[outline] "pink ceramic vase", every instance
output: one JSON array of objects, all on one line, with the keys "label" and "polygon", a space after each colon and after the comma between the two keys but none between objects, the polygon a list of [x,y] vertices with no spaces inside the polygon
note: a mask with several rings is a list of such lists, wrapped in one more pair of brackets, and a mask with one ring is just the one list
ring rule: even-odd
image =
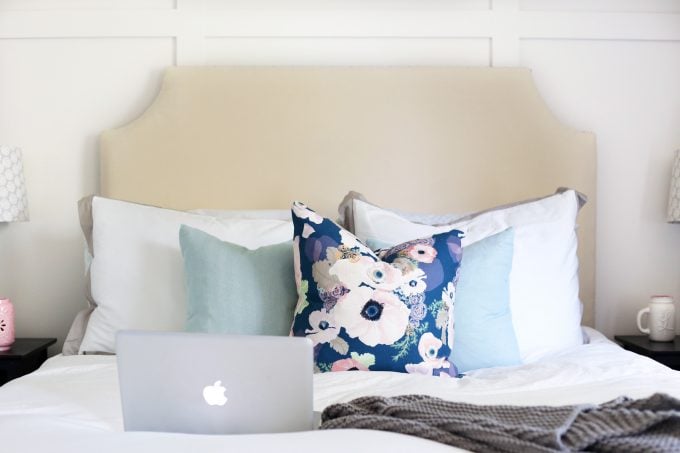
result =
[{"label": "pink ceramic vase", "polygon": [[10,349],[15,340],[14,315],[14,307],[9,299],[0,299],[0,351],[6,351]]}]

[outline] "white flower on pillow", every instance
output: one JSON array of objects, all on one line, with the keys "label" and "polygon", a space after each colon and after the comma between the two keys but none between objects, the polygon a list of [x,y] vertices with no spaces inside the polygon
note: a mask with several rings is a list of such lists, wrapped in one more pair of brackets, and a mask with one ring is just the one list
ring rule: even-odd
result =
[{"label": "white flower on pillow", "polygon": [[305,332],[308,338],[310,338],[315,345],[321,343],[327,343],[335,339],[338,335],[339,329],[332,313],[328,313],[325,309],[310,312],[309,319],[309,323],[312,329],[306,329]]},{"label": "white flower on pillow", "polygon": [[369,257],[364,256],[360,256],[357,261],[345,259],[338,260],[330,269],[329,273],[336,276],[342,282],[344,286],[350,289],[368,286],[371,288],[387,291],[391,291],[402,285],[403,277],[401,271],[395,268],[388,263],[377,261]]},{"label": "white flower on pillow", "polygon": [[298,202],[294,202],[292,208],[295,213],[295,215],[301,218],[306,219],[316,224],[321,224],[323,221],[323,217],[310,209],[302,203]]},{"label": "white flower on pillow", "polygon": [[359,287],[349,290],[351,291],[340,298],[333,311],[336,320],[339,326],[344,327],[348,335],[353,338],[357,338],[368,346],[375,346],[379,344],[392,344],[404,336],[409,320],[410,309],[393,293],[379,290],[375,291],[367,287]]},{"label": "white flower on pillow", "polygon": [[419,340],[418,349],[419,354],[423,360],[423,362],[416,364],[406,364],[405,368],[408,373],[431,375],[433,374],[433,370],[443,368],[449,369],[450,364],[445,357],[438,357],[439,351],[444,343],[441,340],[437,338],[430,332],[425,332]]},{"label": "white flower on pillow", "polygon": [[329,275],[335,277],[347,288],[351,290],[358,288],[368,281],[367,272],[375,263],[375,260],[366,256],[359,256],[355,259],[339,259],[329,267]]},{"label": "white flower on pillow", "polygon": [[302,235],[303,238],[307,238],[316,231],[315,230],[315,229],[308,224],[305,224],[303,228]]},{"label": "white flower on pillow", "polygon": [[400,292],[406,296],[410,296],[416,294],[425,292],[426,286],[426,281],[425,283],[426,276],[425,272],[418,268],[417,268],[403,276],[403,282],[400,287]]},{"label": "white flower on pillow", "polygon": [[312,276],[318,287],[322,288],[326,291],[331,291],[337,286],[341,285],[340,279],[336,275],[332,275],[330,271],[332,263],[330,260],[323,260],[312,263]]},{"label": "white flower on pillow", "polygon": [[424,362],[427,362],[437,367],[441,367],[442,362],[446,358],[438,358],[438,354],[443,344],[441,340],[437,338],[430,332],[426,332],[420,338],[418,346],[418,351]]},{"label": "white flower on pillow", "polygon": [[388,263],[380,261],[375,263],[367,269],[366,273],[368,278],[366,282],[368,285],[380,290],[388,291],[392,291],[402,284],[403,278],[401,271],[395,268]]},{"label": "white flower on pillow", "polygon": [[368,251],[367,247],[358,240],[354,235],[347,231],[342,228],[339,232],[341,240],[341,244],[346,247],[351,249],[354,248],[363,249],[363,251]]},{"label": "white flower on pillow", "polygon": [[453,282],[449,282],[447,286],[442,291],[442,298],[443,302],[448,306],[446,307],[452,308],[454,304],[455,300],[455,287]]}]

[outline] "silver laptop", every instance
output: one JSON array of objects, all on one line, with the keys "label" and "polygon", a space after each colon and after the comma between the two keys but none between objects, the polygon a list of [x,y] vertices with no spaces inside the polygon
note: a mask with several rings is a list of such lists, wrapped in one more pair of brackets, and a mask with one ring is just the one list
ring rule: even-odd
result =
[{"label": "silver laptop", "polygon": [[305,338],[138,331],[122,331],[117,334],[117,360],[125,431],[155,431],[210,434],[269,433],[309,430],[313,428],[313,362],[311,341]]}]

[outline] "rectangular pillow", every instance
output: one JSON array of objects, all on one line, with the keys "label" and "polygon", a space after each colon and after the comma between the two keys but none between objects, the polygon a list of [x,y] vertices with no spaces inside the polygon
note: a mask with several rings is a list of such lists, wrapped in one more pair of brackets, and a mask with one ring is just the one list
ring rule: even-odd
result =
[{"label": "rectangular pillow", "polygon": [[575,230],[577,212],[585,201],[585,197],[574,190],[560,189],[555,195],[500,207],[469,215],[447,225],[434,226],[411,222],[394,213],[356,199],[352,202],[354,234],[361,240],[377,240],[390,244],[400,243],[406,238],[422,237],[454,229],[462,230],[465,234],[462,243],[464,247],[511,227],[515,230],[514,251],[510,281],[510,305],[514,327],[522,360],[528,362],[582,343],[580,326],[581,307],[578,295],[578,260],[576,255],[577,241]]},{"label": "rectangular pillow", "polygon": [[224,219],[97,197],[92,198],[92,262],[90,267],[92,299],[96,306],[91,315],[79,352],[115,352],[115,332],[122,329],[161,330],[184,330],[186,318],[186,301],[182,260],[179,243],[179,228],[184,224],[200,229],[221,239],[249,248],[253,248],[288,241],[292,235],[292,222],[279,220]]},{"label": "rectangular pillow", "polygon": [[[92,259],[92,232],[93,228],[92,211],[93,194],[78,201],[78,207],[80,223],[86,245],[84,253],[84,258],[86,273],[86,296],[89,306],[77,314],[66,337],[62,351],[62,355],[71,355],[78,354],[86,330],[90,315],[96,304],[91,295],[91,288],[90,267]],[[212,217],[234,219],[267,219],[290,220],[290,210],[225,210],[197,209],[188,212]]]},{"label": "rectangular pillow", "polygon": [[[399,210],[392,208],[380,208],[398,215],[403,218],[412,222],[431,225],[441,225],[450,223],[467,215],[458,213],[442,214],[419,213]],[[342,200],[338,208],[338,223],[351,232],[354,228],[354,213],[353,204],[354,200],[360,200],[376,207],[380,207],[373,204],[368,201],[363,194],[355,191],[350,191]]]},{"label": "rectangular pillow", "polygon": [[180,244],[184,261],[185,277],[187,292],[187,317],[186,330],[194,332],[261,335],[289,335],[297,296],[293,266],[293,249],[291,241],[261,247],[253,250],[221,240],[200,230],[183,225],[180,229]]},{"label": "rectangular pillow", "polygon": [[194,209],[187,212],[225,219],[232,219],[236,218],[245,219],[257,219],[280,220],[290,220],[290,210],[275,210],[271,209],[261,210],[232,210],[210,209]]},{"label": "rectangular pillow", "polygon": [[62,355],[74,355],[78,354],[87,326],[91,314],[95,307],[88,307],[78,312],[75,317],[68,332],[63,345],[62,350]]}]

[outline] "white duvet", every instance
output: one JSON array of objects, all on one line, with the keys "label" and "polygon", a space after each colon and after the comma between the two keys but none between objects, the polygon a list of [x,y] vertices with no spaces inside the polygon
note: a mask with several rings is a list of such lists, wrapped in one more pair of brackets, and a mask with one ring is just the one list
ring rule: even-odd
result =
[{"label": "white duvet", "polygon": [[[411,452],[427,448],[428,452],[451,451],[450,447],[412,437],[369,430],[317,431],[285,434],[214,436],[156,433],[123,433],[115,359],[111,356],[57,356],[48,360],[38,371],[11,382],[0,388],[0,449],[4,452],[152,451],[165,452],[199,451],[203,452],[276,451],[299,452],[306,449],[324,451],[368,451]],[[328,405],[366,395],[390,396],[414,393],[428,394],[450,400],[483,404],[556,405],[604,402],[623,395],[638,399],[661,391],[680,399],[680,372],[673,371],[647,358],[625,351],[592,329],[586,329],[590,342],[555,356],[527,365],[474,371],[459,380],[383,372],[340,372],[315,375],[315,410],[320,411]]]}]

